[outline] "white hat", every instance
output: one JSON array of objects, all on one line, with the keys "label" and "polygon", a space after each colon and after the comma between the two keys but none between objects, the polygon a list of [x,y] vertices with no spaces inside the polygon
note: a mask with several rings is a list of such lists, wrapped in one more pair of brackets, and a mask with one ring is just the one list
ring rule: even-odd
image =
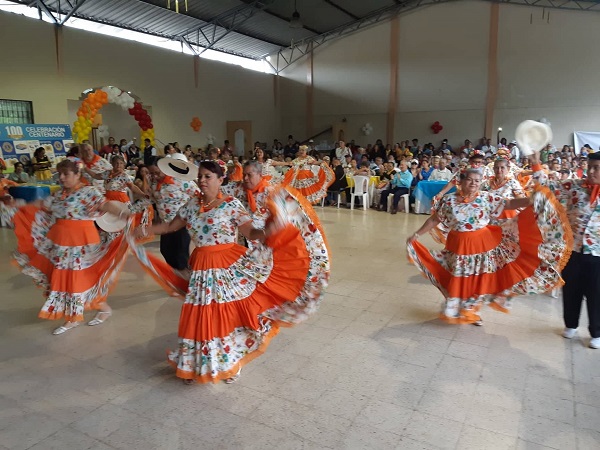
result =
[{"label": "white hat", "polygon": [[515,136],[523,156],[527,156],[537,151],[539,151],[552,141],[553,134],[550,126],[544,123],[531,120],[527,120],[519,124],[515,132]]},{"label": "white hat", "polygon": [[198,168],[192,163],[188,162],[187,157],[179,153],[174,153],[168,158],[162,158],[157,162],[158,167],[165,175],[187,181],[192,181],[197,179],[198,175]]},{"label": "white hat", "polygon": [[[128,221],[125,219],[107,212],[97,219],[95,219],[95,223],[103,230],[111,233],[120,231],[124,229]],[[109,202],[116,204],[123,206],[122,202],[114,201]]]}]

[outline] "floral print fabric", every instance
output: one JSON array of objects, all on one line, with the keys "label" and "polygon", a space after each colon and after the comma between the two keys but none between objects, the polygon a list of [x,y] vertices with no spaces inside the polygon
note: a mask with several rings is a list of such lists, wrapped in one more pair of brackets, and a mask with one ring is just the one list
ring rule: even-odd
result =
[{"label": "floral print fabric", "polygon": [[196,196],[200,191],[196,183],[192,181],[183,181],[168,177],[169,179],[162,182],[153,182],[151,186],[152,191],[156,204],[159,216],[162,221],[168,223],[174,219],[180,208],[188,202],[190,198]]},{"label": "floral print fabric", "polygon": [[488,191],[498,196],[506,199],[521,198],[526,196],[525,192],[520,184],[516,179],[511,177],[506,180],[507,181],[500,186],[497,186],[496,180],[495,176],[493,176],[483,182],[481,188],[482,191]]},{"label": "floral print fabric", "polygon": [[[431,282],[441,291],[445,298],[442,313],[443,318],[451,320],[462,320],[465,316],[465,311],[477,311],[481,304],[502,301],[507,297],[545,292],[551,289],[561,282],[560,273],[570,253],[571,231],[554,196],[547,190],[537,189],[533,195],[532,214],[522,217],[523,213],[515,218],[506,220],[499,226],[492,226],[501,231],[501,239],[498,245],[484,253],[456,254],[446,248],[440,251],[428,251],[434,262],[425,264],[427,250],[419,243],[407,245],[409,257]],[[492,194],[480,193],[473,202],[459,203],[456,195],[445,196],[438,206],[437,212],[441,220],[454,232],[461,232],[458,239],[467,238],[471,232],[484,229],[503,210],[504,200]],[[511,281],[511,285],[500,291],[475,291],[464,297],[449,295],[450,286],[459,286],[463,279],[468,281],[468,285],[473,286],[477,278],[485,274],[495,274],[510,265],[517,264],[512,273],[527,273],[531,268],[520,270],[522,262],[518,259],[522,255],[529,255],[526,259],[539,260],[539,264],[534,270],[532,276],[521,276]],[[520,235],[520,230],[527,230],[531,233],[537,228],[542,242],[528,245],[530,235]],[[481,286],[474,289],[494,285],[483,281]]]},{"label": "floral print fabric", "polygon": [[[46,318],[59,318],[64,316],[71,320],[82,320],[84,309],[88,309],[100,297],[107,297],[109,288],[115,280],[124,260],[125,251],[117,252],[116,248],[121,247],[121,243],[108,233],[101,233],[98,242],[77,246],[59,245],[47,237],[51,233],[70,233],[71,229],[63,230],[60,220],[79,221],[87,221],[86,226],[90,226],[89,222],[100,215],[98,209],[105,201],[104,197],[95,187],[84,186],[68,194],[63,190],[59,191],[45,201],[44,208],[37,212],[30,231],[34,246],[38,254],[49,260],[56,271],[66,271],[69,277],[77,278],[77,271],[91,270],[99,264],[103,266],[97,270],[98,281],[92,286],[82,292],[74,292],[67,290],[52,290],[52,278],[31,264],[27,256],[16,253],[14,258],[22,268],[24,273],[32,277],[35,283],[48,294],[39,316]],[[68,285],[62,288],[68,289]]]},{"label": "floral print fabric", "polygon": [[229,197],[217,207],[202,213],[200,211],[201,206],[199,197],[194,197],[187,202],[184,206],[180,208],[178,215],[187,222],[187,228],[195,245],[199,247],[234,243],[236,239],[236,231],[239,226],[251,220],[250,216],[239,200],[233,197]]},{"label": "floral print fabric", "polygon": [[125,173],[123,173],[113,176],[111,172],[105,172],[104,175],[105,183],[105,187],[106,191],[110,191],[127,192],[128,186],[129,184],[133,183],[133,177]]},{"label": "floral print fabric", "polygon": [[451,230],[465,232],[478,230],[488,225],[491,220],[499,216],[504,209],[505,201],[501,196],[489,193],[479,192],[473,200],[467,203],[463,203],[460,196],[456,193],[445,196],[433,207],[443,225]]},{"label": "floral print fabric", "polygon": [[551,180],[543,170],[535,172],[533,176],[534,181],[543,185],[547,185],[555,194],[565,208],[567,213],[568,218],[573,231],[574,243],[573,250],[580,253],[596,256],[600,256],[600,202],[596,201],[590,204],[590,196],[591,188],[588,187],[585,180],[567,180],[563,182],[556,180]]},{"label": "floral print fabric", "polygon": [[[199,198],[192,199],[180,209],[179,216],[188,222],[187,228],[197,248],[192,257],[192,270],[181,318],[187,330],[199,325],[186,320],[199,321],[207,314],[214,314],[214,320],[225,322],[234,321],[237,325],[224,336],[213,335],[208,339],[193,338],[180,330],[178,350],[169,353],[169,360],[177,369],[178,375],[184,378],[196,378],[202,381],[215,381],[226,376],[232,376],[240,363],[254,352],[265,348],[269,340],[278,330],[277,322],[299,323],[317,310],[329,277],[329,257],[322,233],[308,214],[304,213],[295,197],[283,190],[270,194],[270,200],[277,196],[282,197],[277,209],[285,221],[298,229],[301,245],[305,247],[308,271],[303,279],[298,278],[297,271],[288,275],[287,267],[296,271],[298,257],[302,258],[302,252],[290,251],[286,260],[285,253],[257,242],[251,249],[245,249],[235,244],[237,228],[252,219],[238,198],[229,197],[217,207],[201,213]],[[272,304],[277,304],[277,296],[282,295],[269,286],[274,276],[275,284],[289,280],[303,287],[279,305],[258,312],[258,316],[246,317],[254,302],[265,302],[265,293]],[[223,256],[233,253],[236,257],[234,262],[227,267],[220,266]],[[195,268],[195,258],[200,258],[207,266],[200,269]],[[257,206],[266,208],[266,197],[257,200]],[[274,268],[274,255],[277,251],[282,256],[278,256],[279,266]],[[202,308],[197,312],[191,312],[190,308]],[[233,316],[225,311],[237,311]]]}]

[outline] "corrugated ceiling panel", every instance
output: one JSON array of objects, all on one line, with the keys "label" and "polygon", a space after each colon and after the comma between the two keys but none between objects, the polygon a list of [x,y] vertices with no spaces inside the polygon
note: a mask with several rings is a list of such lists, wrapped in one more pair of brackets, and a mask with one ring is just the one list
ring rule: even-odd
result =
[{"label": "corrugated ceiling panel", "polygon": [[[322,33],[353,22],[353,17],[362,17],[375,10],[394,5],[394,0],[333,0],[329,2],[322,0],[298,0],[297,7],[305,28],[293,29],[289,27],[289,19],[294,11],[294,0],[264,0],[261,11],[257,11],[249,18],[240,22],[244,15],[238,14],[234,31],[229,33],[215,44],[215,49],[255,58],[277,51],[279,47],[285,47],[302,40],[316,35],[311,30]],[[86,0],[74,16],[166,37],[176,37],[187,33],[186,38],[201,45],[206,45],[206,41],[191,31],[206,25],[205,32],[212,36],[212,25],[206,23],[217,17],[223,17],[223,24],[230,24],[233,19],[232,11],[236,10],[246,14],[252,11],[252,0],[188,0],[188,12],[184,8],[184,1],[180,0],[180,14],[174,12],[174,0],[171,0],[171,10],[167,9],[167,0]],[[46,0],[46,4],[54,11],[60,6],[64,15],[71,9],[65,1]],[[226,31],[218,27],[217,36],[221,35]],[[339,5],[341,9],[334,6],[331,2]],[[340,9],[348,10],[349,15]]]}]

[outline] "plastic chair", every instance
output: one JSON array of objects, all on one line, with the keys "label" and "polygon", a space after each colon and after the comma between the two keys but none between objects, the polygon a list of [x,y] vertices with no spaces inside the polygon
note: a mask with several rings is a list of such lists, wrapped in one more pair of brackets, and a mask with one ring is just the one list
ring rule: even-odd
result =
[{"label": "plastic chair", "polygon": [[[400,200],[402,201],[403,199],[404,203],[404,207],[405,205],[404,211],[405,213],[409,213],[409,194],[404,194],[400,196]],[[387,212],[391,212],[393,205],[393,199],[394,197],[391,193],[388,197],[387,202]]]},{"label": "plastic chair", "polygon": [[[341,196],[344,191],[343,188],[342,190],[336,191],[337,197],[337,208],[341,207],[340,206],[341,200]],[[327,197],[327,195],[323,197],[321,201],[321,207],[324,207],[324,203]]]},{"label": "plastic chair", "polygon": [[369,194],[368,192],[370,177],[366,176],[353,176],[354,183],[354,187],[351,193],[351,210],[355,209],[354,208],[354,202],[356,197],[362,197],[363,205],[363,209],[365,210],[367,209]]}]

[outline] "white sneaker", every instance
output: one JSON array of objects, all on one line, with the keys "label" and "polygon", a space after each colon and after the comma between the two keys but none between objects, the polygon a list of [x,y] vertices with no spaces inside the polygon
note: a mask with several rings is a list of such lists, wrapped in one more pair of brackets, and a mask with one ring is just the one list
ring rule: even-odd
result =
[{"label": "white sneaker", "polygon": [[595,349],[600,349],[600,337],[595,337],[597,338],[591,338],[591,339],[589,343],[589,347]]},{"label": "white sneaker", "polygon": [[562,334],[563,337],[567,339],[570,339],[574,337],[577,333],[577,329],[569,328],[565,328]]}]

